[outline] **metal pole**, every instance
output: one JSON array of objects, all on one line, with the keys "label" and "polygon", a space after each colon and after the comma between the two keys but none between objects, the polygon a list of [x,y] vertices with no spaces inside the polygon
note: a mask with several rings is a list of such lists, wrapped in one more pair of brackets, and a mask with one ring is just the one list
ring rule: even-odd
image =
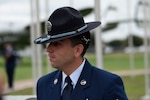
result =
[{"label": "metal pole", "polygon": [[[150,13],[148,13],[148,27],[150,27]],[[147,0],[148,4],[148,8],[147,11],[150,11],[150,0]],[[150,39],[150,28],[148,28],[149,37]],[[150,40],[149,42],[149,48],[150,46]],[[150,48],[149,49],[150,51]]]},{"label": "metal pole", "polygon": [[[129,48],[130,52],[129,50],[129,55],[130,69],[130,74],[132,78],[134,75],[134,54],[133,45],[134,47],[133,42],[133,37],[131,33],[131,23],[129,23],[128,26],[129,37],[128,42],[129,46],[130,50]],[[131,8],[130,1],[132,0],[127,0],[127,14],[129,17],[130,20],[131,18],[131,13],[130,10],[131,12]]]},{"label": "metal pole", "polygon": [[146,25],[148,25],[147,22],[148,24],[147,20],[148,22],[147,18],[148,20],[147,15],[149,11],[147,11],[147,8],[145,4],[146,0],[143,0],[144,5],[143,5],[144,19],[144,25],[143,23],[145,36],[144,39],[144,43],[145,49],[144,56],[144,60],[145,74],[145,96],[141,99],[144,100],[150,100],[150,93],[149,88],[150,90],[149,83],[149,70],[148,65],[149,67],[148,58],[148,37],[147,39],[148,35],[148,28],[150,28]]},{"label": "metal pole", "polygon": [[[96,28],[95,40],[96,52],[96,59],[97,65],[99,68],[103,68],[103,60],[102,57],[103,59],[102,48],[103,50],[102,43],[101,34],[101,30],[99,26],[98,28]],[[100,0],[95,0],[95,19],[98,21],[100,21]]]},{"label": "metal pole", "polygon": [[[46,26],[47,22],[46,24],[49,14],[49,0],[46,0],[45,2],[45,6],[46,10],[45,11],[46,15],[45,28],[45,32],[47,35],[47,24]],[[50,66],[50,62],[47,55],[46,54],[47,60],[47,72],[49,72],[47,73],[52,72],[52,68]],[[47,47],[47,44],[46,45]]]},{"label": "metal pole", "polygon": [[36,60],[35,62],[36,58],[35,49],[35,44],[34,46],[33,41],[35,38],[34,32],[35,33],[33,21],[33,0],[30,0],[30,12],[31,18],[30,31],[30,40],[31,48],[31,52],[32,66],[32,75],[34,84],[33,89],[33,94],[37,93],[36,92],[36,88],[35,90],[36,86],[36,71],[35,73],[36,69]]},{"label": "metal pole", "polygon": [[[37,65],[38,73],[37,71],[38,75],[37,78],[39,78],[42,74],[42,54],[41,50],[42,52],[41,48],[42,50],[41,45],[37,45],[37,50],[36,48],[37,52],[37,59],[36,57],[37,61]],[[36,27],[37,33],[37,37],[41,36],[41,28],[39,16],[39,0],[36,0],[36,14],[37,20]]]}]

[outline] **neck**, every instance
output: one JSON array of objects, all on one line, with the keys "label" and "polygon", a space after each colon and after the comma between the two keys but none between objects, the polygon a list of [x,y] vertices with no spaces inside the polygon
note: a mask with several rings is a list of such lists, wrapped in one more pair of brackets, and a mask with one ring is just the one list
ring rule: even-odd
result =
[{"label": "neck", "polygon": [[76,60],[69,66],[65,68],[67,69],[61,70],[67,75],[69,75],[73,73],[82,63],[84,59],[82,58],[78,59],[74,59]]}]

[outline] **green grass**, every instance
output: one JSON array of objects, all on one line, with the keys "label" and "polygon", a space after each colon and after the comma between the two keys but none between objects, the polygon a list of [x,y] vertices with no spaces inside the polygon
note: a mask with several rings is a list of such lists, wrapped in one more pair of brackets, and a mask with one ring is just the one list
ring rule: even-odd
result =
[{"label": "green grass", "polygon": [[[119,53],[114,53],[112,54],[107,54],[103,56],[103,61],[104,69],[110,71],[126,70],[130,70],[129,58],[129,54]],[[20,62],[17,66],[15,72],[15,81],[25,79],[31,79],[32,77],[32,71],[31,58],[29,57],[23,57]],[[144,67],[144,63],[143,54],[141,53],[137,53],[139,54],[135,54],[135,58],[134,60],[135,62],[134,61],[135,68],[133,69],[143,69]],[[88,60],[95,66],[96,64],[96,59],[95,54],[89,54],[89,53],[85,55]],[[43,74],[49,73],[48,72],[48,67],[46,58],[48,57],[44,56],[43,59],[43,66],[42,70]],[[0,59],[0,69],[3,74],[4,74],[6,80],[6,77],[4,65],[4,61],[1,56]],[[49,67],[50,69],[52,68],[50,67]]]},{"label": "green grass", "polygon": [[[113,71],[120,70],[130,70],[130,67],[129,54],[119,53],[114,53],[112,54],[107,54],[103,56],[103,65],[105,70]],[[134,65],[135,69],[143,69],[144,67],[143,68],[144,64],[143,53],[136,53],[134,56]],[[90,62],[94,65],[96,65],[96,56],[92,54],[87,54],[86,56]]]},{"label": "green grass", "polygon": [[[111,54],[108,54],[103,56],[103,59],[104,69],[110,71],[128,70],[130,70],[129,54],[119,53],[115,53]],[[126,91],[127,94],[129,98],[129,100],[140,100],[140,96],[141,97],[145,95],[145,89],[144,84],[145,86],[144,76],[142,75],[140,76],[136,76],[133,78],[129,77],[122,77],[123,79]],[[20,63],[17,65],[15,75],[15,81],[21,80],[30,79],[32,78],[32,74],[31,59],[30,57],[26,57],[22,58]],[[135,68],[133,69],[144,69],[144,60],[143,53],[138,53],[134,55],[134,66]],[[18,91],[11,93],[11,95],[28,95],[32,94],[32,88],[29,88],[24,90]],[[86,54],[86,58],[94,65],[96,65],[96,59],[94,54]],[[43,59],[43,74],[44,74],[48,73],[47,68],[47,63],[46,56],[44,56]],[[4,66],[4,62],[1,56],[0,58],[0,70],[4,75],[6,80],[6,78]]]},{"label": "green grass", "polygon": [[144,97],[145,93],[145,85],[144,81],[145,83],[144,79],[144,75],[138,75],[140,76],[136,76],[132,78],[128,76],[129,77],[123,77],[124,84],[127,95],[129,99],[130,100],[140,100],[143,95]]},{"label": "green grass", "polygon": [[33,89],[31,88],[27,88],[22,90],[12,92],[7,94],[4,95],[32,95],[33,93]]},{"label": "green grass", "polygon": [[[115,53],[117,54],[113,54],[105,55],[104,58],[104,63],[105,69],[112,71],[113,70],[117,70],[115,69],[120,70],[129,70],[130,68],[130,63],[129,54]],[[135,54],[134,59],[134,65],[135,69],[143,69],[144,63],[143,54],[142,53],[140,54]]]}]

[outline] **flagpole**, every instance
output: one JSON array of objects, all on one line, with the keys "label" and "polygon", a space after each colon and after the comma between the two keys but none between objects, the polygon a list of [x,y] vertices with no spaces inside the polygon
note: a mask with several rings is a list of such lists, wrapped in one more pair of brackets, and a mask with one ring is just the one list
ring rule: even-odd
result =
[{"label": "flagpole", "polygon": [[146,0],[143,0],[143,5],[144,3],[143,7],[144,19],[143,27],[144,25],[144,34],[145,32],[144,36],[145,34],[144,39],[144,44],[145,48],[144,57],[144,61],[145,75],[145,96],[141,98],[143,99],[141,100],[150,100],[150,92],[149,88],[150,90],[149,84],[150,86],[149,81],[149,68],[148,53],[148,37],[147,39],[148,35],[148,27],[149,29],[148,24],[148,15],[147,17],[149,10],[147,10]]},{"label": "flagpole", "polygon": [[[128,42],[130,50],[129,48],[130,52],[129,50],[129,60],[130,64],[129,62],[130,66],[130,76],[133,77],[135,76],[134,69],[134,52],[133,45],[134,47],[133,41],[133,37],[131,33],[131,27],[132,29],[131,22],[129,22],[128,25],[128,29],[129,37]],[[130,1],[132,0],[127,0],[127,14],[129,17],[130,20],[131,18],[131,11],[130,13],[131,9],[131,7],[130,3],[131,5]]]},{"label": "flagpole", "polygon": [[30,30],[30,39],[31,49],[31,53],[32,67],[32,76],[34,85],[33,88],[33,94],[37,93],[36,92],[36,62],[35,59],[36,61],[35,47],[34,43],[33,42],[35,38],[35,34],[33,33],[35,33],[33,19],[34,15],[33,14],[33,0],[30,0],[30,13],[31,17]]},{"label": "flagpole", "polygon": [[[49,14],[49,0],[46,0],[45,3],[45,7],[46,9],[45,10],[46,15],[45,18],[46,16],[45,20],[46,18],[45,23],[45,34],[47,34],[47,22]],[[47,73],[48,73],[52,72],[52,68],[50,66],[50,62],[48,58],[47,54],[46,52],[47,64]],[[49,44],[46,44],[46,48],[48,45]]]},{"label": "flagpole", "polygon": [[[95,37],[95,41],[96,55],[96,59],[97,67],[104,69],[103,68],[103,57],[102,48],[103,50],[101,35],[101,31],[100,27],[98,27],[96,28]],[[100,21],[100,0],[95,0],[95,17],[96,21]]]},{"label": "flagpole", "polygon": [[[37,77],[38,79],[41,75],[42,77],[42,51],[41,53],[42,50],[41,45],[37,45],[36,51],[37,55],[37,59],[36,57],[37,61],[37,75],[38,73]],[[39,37],[41,36],[41,29],[40,20],[39,15],[40,17],[39,10],[39,0],[35,0],[36,2],[36,18],[37,16],[36,20],[37,19],[36,23],[37,21],[36,26],[36,32],[38,33],[36,33],[38,38]]]}]

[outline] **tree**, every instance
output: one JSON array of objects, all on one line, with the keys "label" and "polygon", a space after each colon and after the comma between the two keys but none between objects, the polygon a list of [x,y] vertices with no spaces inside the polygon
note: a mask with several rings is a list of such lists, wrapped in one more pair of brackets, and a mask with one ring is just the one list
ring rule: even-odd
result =
[{"label": "tree", "polygon": [[124,46],[124,41],[122,40],[114,40],[108,43],[105,44],[111,47],[116,51],[120,51],[120,50],[124,49],[125,45]]},{"label": "tree", "polygon": [[[133,46],[136,47],[143,45],[143,39],[140,37],[136,35],[131,35],[133,39]],[[125,41],[125,46],[130,46],[128,44],[128,40],[130,37],[129,35]]]}]

